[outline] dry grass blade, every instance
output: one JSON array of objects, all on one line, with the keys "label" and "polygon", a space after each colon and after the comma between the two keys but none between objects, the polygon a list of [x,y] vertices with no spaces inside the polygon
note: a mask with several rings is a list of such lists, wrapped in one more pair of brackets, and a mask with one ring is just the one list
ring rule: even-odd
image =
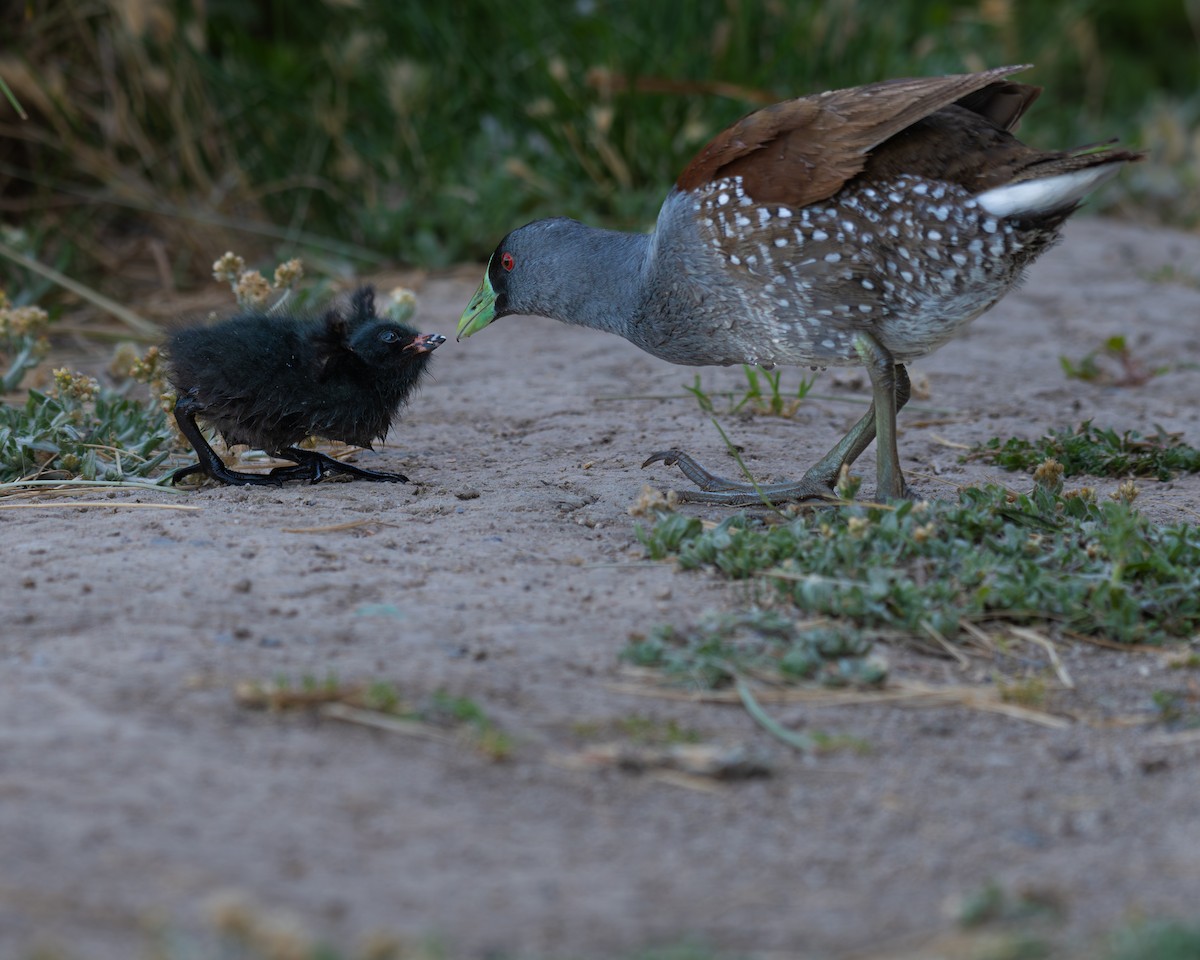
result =
[{"label": "dry grass blade", "polygon": [[149,509],[184,511],[200,511],[202,507],[191,505],[109,501],[54,501],[52,502],[5,504],[0,504],[0,510],[79,508]]},{"label": "dry grass blade", "polygon": [[362,685],[336,685],[307,689],[299,689],[277,684],[264,684],[243,682],[236,685],[234,695],[239,705],[257,709],[268,709],[277,711],[318,706],[342,701],[360,695],[364,689]]},{"label": "dry grass blade", "polygon": [[993,660],[997,651],[992,637],[973,623],[965,619],[960,622],[960,629],[970,636],[979,654]]},{"label": "dry grass blade", "polygon": [[968,668],[971,662],[969,657],[954,645],[949,642],[928,620],[922,619],[919,624],[933,640],[940,647],[953,659],[957,661],[961,667]]},{"label": "dry grass blade", "polygon": [[[1073,721],[1067,717],[1002,702],[994,689],[969,686],[933,686],[914,681],[892,681],[878,692],[857,690],[844,691],[815,688],[793,688],[760,691],[755,697],[763,703],[806,703],[816,706],[838,706],[892,704],[920,709],[951,706],[959,706],[984,712],[995,713],[1054,729],[1063,729],[1071,726]],[[736,691],[688,691],[666,687],[648,687],[638,684],[619,684],[605,684],[608,689],[625,694],[689,702],[732,704],[743,704],[742,699]]]},{"label": "dry grass blade", "polygon": [[1044,649],[1059,681],[1067,689],[1074,689],[1075,685],[1069,673],[1059,657],[1055,644],[1048,638],[1028,628],[1018,627],[1013,627],[1009,629],[1013,636],[1039,646]]},{"label": "dry grass blade", "polygon": [[131,329],[142,335],[157,338],[162,335],[161,328],[118,303],[81,283],[1,242],[0,255],[6,257],[19,265],[76,294],[100,309],[114,316]]},{"label": "dry grass blade", "polygon": [[1090,644],[1105,649],[1128,653],[1141,653],[1157,655],[1161,655],[1162,647],[1149,644],[1127,644],[1107,639],[1103,636],[1082,634],[1074,631],[1064,631],[1067,636],[1074,640]]},{"label": "dry grass blade", "polygon": [[[937,434],[932,434],[931,439],[939,445],[952,449],[957,449],[966,451],[972,449],[970,445],[952,441]],[[912,424],[913,428],[925,425],[931,425],[936,421],[925,421],[924,423]],[[952,421],[943,420],[935,422],[942,424]]]},{"label": "dry grass blade", "polygon": [[98,489],[129,489],[150,492],[160,492],[178,496],[183,492],[171,486],[165,486],[158,482],[130,480],[87,480],[82,478],[70,479],[43,479],[30,478],[0,483],[0,498],[39,496],[60,496],[84,493],[91,493]]},{"label": "dry grass blade", "polygon": [[422,738],[452,745],[461,742],[459,738],[422,722],[404,719],[370,710],[354,707],[338,702],[327,702],[318,707],[321,716],[382,730],[387,732]]},{"label": "dry grass blade", "polygon": [[378,519],[370,518],[324,526],[297,528],[281,528],[281,532],[293,534],[307,534],[341,532],[367,526],[397,526]]},{"label": "dry grass blade", "polygon": [[[727,792],[728,788],[725,783],[707,777],[666,769],[649,769],[641,772],[647,778],[672,786],[709,794],[718,794]],[[607,762],[605,758],[596,756],[594,751],[583,751],[579,753],[564,755],[551,755],[546,758],[549,763],[562,769],[575,772],[592,772],[601,764]]]}]

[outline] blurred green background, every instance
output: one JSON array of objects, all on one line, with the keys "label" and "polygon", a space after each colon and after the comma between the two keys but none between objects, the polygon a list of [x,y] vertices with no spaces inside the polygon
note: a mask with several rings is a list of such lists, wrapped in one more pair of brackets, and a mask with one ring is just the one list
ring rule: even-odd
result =
[{"label": "blurred green background", "polygon": [[25,248],[114,296],[136,296],[151,280],[186,285],[206,276],[214,257],[230,246],[251,256],[299,254],[318,268],[367,271],[389,262],[434,266],[484,258],[507,229],[539,216],[560,213],[619,228],[646,229],[673,178],[699,146],[725,124],[765,101],[895,76],[964,71],[1008,63],[1036,63],[1021,79],[1047,87],[1022,127],[1022,138],[1041,147],[1065,147],[1116,136],[1152,151],[1153,162],[1129,170],[1104,202],[1126,215],[1193,229],[1200,221],[1200,0],[831,0],[827,2],[772,0],[532,0],[522,3],[357,0],[9,0],[0,3],[0,74],[30,116],[24,120],[0,97],[0,224],[21,229]]}]

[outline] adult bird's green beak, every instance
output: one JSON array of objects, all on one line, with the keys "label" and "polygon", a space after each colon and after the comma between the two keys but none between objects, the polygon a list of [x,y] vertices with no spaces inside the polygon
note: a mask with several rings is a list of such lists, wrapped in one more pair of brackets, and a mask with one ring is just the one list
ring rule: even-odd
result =
[{"label": "adult bird's green beak", "polygon": [[457,339],[459,340],[472,335],[490,324],[495,318],[496,296],[488,276],[486,275],[459,320],[457,328]]}]

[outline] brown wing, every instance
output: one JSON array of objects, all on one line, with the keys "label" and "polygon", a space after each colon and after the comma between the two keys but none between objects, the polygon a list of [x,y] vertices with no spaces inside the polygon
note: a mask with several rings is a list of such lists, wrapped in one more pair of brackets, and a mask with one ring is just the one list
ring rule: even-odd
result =
[{"label": "brown wing", "polygon": [[864,168],[870,150],[939,110],[956,103],[1004,128],[1013,126],[1041,89],[1004,80],[1026,66],[1007,66],[973,74],[891,80],[782,102],[752,113],[717,135],[692,161],[676,181],[679,189],[692,191],[713,180],[741,175],[744,192],[757,203],[781,203],[804,206],[830,197]]}]

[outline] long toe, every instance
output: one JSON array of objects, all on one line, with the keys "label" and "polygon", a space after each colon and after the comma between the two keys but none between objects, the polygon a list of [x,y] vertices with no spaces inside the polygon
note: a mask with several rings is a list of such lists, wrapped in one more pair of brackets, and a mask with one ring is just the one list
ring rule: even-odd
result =
[{"label": "long toe", "polygon": [[364,471],[362,475],[359,475],[361,479],[380,482],[406,483],[410,482],[408,477],[404,475],[384,472]]},{"label": "long toe", "polygon": [[266,475],[282,483],[290,480],[307,480],[311,482],[317,482],[321,477],[320,468],[308,462],[291,466],[275,467]]},{"label": "long toe", "polygon": [[700,490],[675,490],[677,497],[681,502],[695,502],[740,507],[816,500],[826,502],[836,499],[830,484],[810,472],[798,481],[758,484],[730,479],[713,474],[684,452],[674,449],[654,453],[643,463],[643,467],[659,461],[667,465],[678,465],[683,472]]},{"label": "long toe", "polygon": [[182,479],[195,474],[201,474],[206,473],[204,465],[200,463],[196,463],[176,470],[171,474],[170,483],[174,485],[178,484]]},{"label": "long toe", "polygon": [[401,474],[369,470],[335,461],[336,465],[324,464],[323,469],[324,474],[339,473],[361,480],[376,482],[410,483],[409,477]]},{"label": "long toe", "polygon": [[280,455],[296,460],[300,466],[293,468],[276,468],[292,477],[289,471],[296,471],[295,477],[308,479],[312,483],[317,483],[326,476],[335,473],[366,481],[408,483],[408,478],[401,474],[367,470],[336,459],[320,452],[292,447],[287,447],[280,451]]},{"label": "long toe", "polygon": [[270,486],[279,487],[283,485],[284,479],[270,474],[254,474],[244,473],[227,469],[217,470],[207,469],[206,471],[213,479],[226,484],[236,486],[246,485],[255,486]]}]

